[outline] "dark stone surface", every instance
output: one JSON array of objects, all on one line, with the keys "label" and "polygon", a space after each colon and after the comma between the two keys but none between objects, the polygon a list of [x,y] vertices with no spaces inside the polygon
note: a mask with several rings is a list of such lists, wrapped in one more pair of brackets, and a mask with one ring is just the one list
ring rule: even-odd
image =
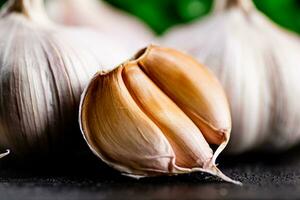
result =
[{"label": "dark stone surface", "polygon": [[66,158],[60,161],[52,161],[48,163],[44,161],[38,164],[26,163],[21,165],[13,162],[13,159],[8,157],[4,158],[0,161],[0,199],[6,200],[13,199],[68,199],[72,200],[81,199],[194,199],[300,199],[300,149],[295,149],[283,154],[272,155],[252,154],[247,154],[236,157],[222,157],[217,161],[224,173],[233,178],[244,183],[242,187],[222,182],[216,178],[198,173],[173,177],[166,177],[148,178],[137,180],[120,175],[119,173],[109,168],[92,155],[88,156],[81,156],[74,158]]}]

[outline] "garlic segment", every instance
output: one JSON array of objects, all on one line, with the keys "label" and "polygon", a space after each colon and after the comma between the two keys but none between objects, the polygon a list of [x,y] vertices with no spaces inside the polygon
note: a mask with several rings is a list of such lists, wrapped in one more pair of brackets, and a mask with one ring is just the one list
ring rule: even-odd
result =
[{"label": "garlic segment", "polygon": [[[106,163],[129,176],[138,177],[153,176],[165,174],[169,175],[199,171],[203,171],[220,177],[227,181],[237,183],[221,173],[215,165],[215,159],[228,143],[231,126],[231,121],[228,104],[224,93],[219,83],[209,71],[190,57],[175,50],[154,46],[150,46],[139,52],[134,59],[124,63],[114,70],[108,73],[102,72],[96,74],[83,93],[80,105],[79,119],[82,132],[92,151]],[[219,147],[215,152],[211,149],[210,144],[215,144]]]},{"label": "garlic segment", "polygon": [[128,50],[134,51],[134,52],[146,45],[153,39],[154,35],[146,25],[141,22],[136,18],[125,13],[109,5],[105,2],[100,0],[49,0],[47,6],[48,10],[51,17],[56,21],[63,24],[69,25],[88,26],[96,29],[103,34],[107,34],[112,36],[122,44],[128,47]]},{"label": "garlic segment", "polygon": [[275,25],[259,12],[255,8],[251,0],[217,0],[214,13],[202,21],[185,26],[175,28],[165,35],[162,41],[165,45],[174,46],[189,53],[205,63],[217,75],[224,87],[228,96],[233,120],[233,127],[231,139],[228,146],[229,152],[238,153],[255,149],[284,150],[300,142],[300,106],[298,102],[300,98],[300,47],[299,38]]},{"label": "garlic segment", "polygon": [[65,151],[71,150],[68,145],[79,141],[80,131],[77,123],[78,106],[81,93],[87,82],[96,71],[107,66],[120,62],[123,51],[118,50],[117,46],[106,37],[81,29],[65,29],[52,24],[44,14],[41,0],[12,0],[3,8],[0,20],[0,147],[10,149],[12,153],[22,155],[30,153],[43,155],[48,152]]}]

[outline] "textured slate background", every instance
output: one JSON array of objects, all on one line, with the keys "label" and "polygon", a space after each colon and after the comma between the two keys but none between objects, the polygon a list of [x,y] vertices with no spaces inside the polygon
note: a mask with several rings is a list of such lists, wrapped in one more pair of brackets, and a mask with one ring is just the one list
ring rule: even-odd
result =
[{"label": "textured slate background", "polygon": [[32,164],[25,162],[25,164],[15,163],[12,158],[7,157],[0,160],[0,199],[68,199],[72,200],[81,199],[197,199],[247,199],[268,198],[293,199],[300,198],[300,148],[289,151],[284,154],[271,155],[257,154],[248,154],[236,157],[222,157],[219,159],[220,167],[227,175],[244,183],[242,187],[222,182],[215,178],[198,173],[173,177],[148,178],[139,180],[136,180],[119,175],[119,173],[109,168],[92,155],[81,156],[73,158],[68,157],[60,161],[43,162]]}]

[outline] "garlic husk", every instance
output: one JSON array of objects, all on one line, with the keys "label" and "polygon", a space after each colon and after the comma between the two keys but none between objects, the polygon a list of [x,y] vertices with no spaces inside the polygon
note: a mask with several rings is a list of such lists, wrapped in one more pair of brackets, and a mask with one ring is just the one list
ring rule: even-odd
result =
[{"label": "garlic husk", "polygon": [[300,45],[298,37],[278,27],[270,21],[255,8],[251,0],[217,0],[213,14],[202,21],[171,29],[161,40],[165,45],[174,46],[194,56],[210,68],[217,75],[224,87],[230,103],[233,122],[232,136],[228,146],[229,153],[239,153],[251,150],[259,150],[278,151],[287,149],[300,142],[300,104],[296,102],[300,97]]},{"label": "garlic husk", "polygon": [[[239,184],[226,176],[216,167],[215,161],[220,152],[224,149],[229,139],[231,127],[229,108],[225,94],[216,78],[204,67],[190,57],[175,50],[151,45],[137,53],[135,58],[122,64],[111,72],[98,72],[88,85],[82,95],[80,106],[79,122],[84,137],[91,150],[107,164],[129,176],[138,178],[142,177],[164,175],[172,175],[200,171],[210,173],[227,181]],[[214,153],[210,145],[218,145],[217,149]]]},{"label": "garlic husk", "polygon": [[5,153],[1,153],[0,155],[0,159],[6,156],[10,153],[10,150],[6,150],[6,152]]},{"label": "garlic husk", "polygon": [[87,26],[95,29],[104,34],[107,34],[112,36],[122,44],[127,46],[129,50],[132,54],[152,41],[154,37],[154,33],[143,23],[135,17],[128,14],[118,9],[111,6],[107,3],[103,1],[95,0],[50,0],[47,5],[48,11],[50,16],[57,22],[68,25],[83,26]]},{"label": "garlic husk", "polygon": [[97,70],[108,69],[122,60],[123,51],[107,37],[83,29],[65,28],[52,24],[44,13],[42,0],[13,0],[8,2],[1,12],[0,27],[0,147],[9,149],[16,155],[44,155],[48,153],[73,151],[72,147],[80,141],[80,131],[76,120],[80,96],[88,81]]}]

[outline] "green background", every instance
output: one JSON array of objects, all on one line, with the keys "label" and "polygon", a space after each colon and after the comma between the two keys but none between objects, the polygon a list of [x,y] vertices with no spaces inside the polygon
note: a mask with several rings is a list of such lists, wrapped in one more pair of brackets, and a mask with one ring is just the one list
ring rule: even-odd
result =
[{"label": "green background", "polygon": [[[137,16],[146,22],[156,33],[161,34],[170,27],[176,24],[188,22],[204,16],[211,11],[213,0],[105,0],[110,3]],[[257,7],[273,20],[284,27],[296,32],[300,33],[300,0],[254,0]],[[0,0],[0,6],[6,1],[4,0]]]}]

